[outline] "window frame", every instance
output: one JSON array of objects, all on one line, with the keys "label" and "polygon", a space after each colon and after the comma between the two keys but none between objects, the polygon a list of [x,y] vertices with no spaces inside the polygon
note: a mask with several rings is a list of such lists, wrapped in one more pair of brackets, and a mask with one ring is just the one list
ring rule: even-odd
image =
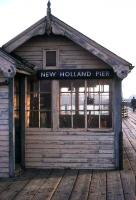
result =
[{"label": "window frame", "polygon": [[[37,107],[39,108],[33,110],[33,108],[32,110],[30,106],[28,110],[28,102],[26,101],[26,127],[28,129],[46,129],[51,130],[53,126],[52,119],[52,113],[53,115],[52,108],[52,81],[50,81],[51,86],[51,90],[50,92],[44,91],[44,92],[42,91],[41,93],[41,89],[40,84],[41,86],[40,82],[42,81],[36,79],[36,80],[38,83],[37,82],[38,86],[36,93],[34,90],[33,92],[29,90],[28,92],[28,86],[27,87],[27,93],[26,97],[27,99],[29,95],[30,96],[29,99],[30,98],[29,102],[31,107],[31,95],[34,95],[32,94],[37,93],[38,97],[38,103]],[[50,94],[51,96],[51,106],[50,110],[46,109],[41,109],[41,94]],[[51,127],[47,128],[49,127],[41,127],[41,113],[43,112],[50,112],[51,116]],[[31,111],[32,112],[38,112],[38,126],[32,127],[34,126],[30,126],[30,118],[28,121],[28,111],[30,116]],[[31,80],[35,81],[33,80],[35,80],[35,77],[34,79],[28,79],[27,82],[27,86],[28,84],[28,82]]]},{"label": "window frame", "polygon": [[[113,95],[114,89],[114,83],[113,79],[110,79],[111,83],[110,81],[110,94],[111,100],[110,98],[111,104],[110,102],[111,106],[112,127],[110,128],[87,128],[87,117],[85,117],[85,128],[60,128],[60,121],[59,117],[60,109],[60,85],[59,87],[60,80],[51,80],[51,116],[51,128],[41,127],[32,127],[26,126],[26,128],[32,130],[34,129],[38,131],[40,129],[50,131],[68,131],[79,132],[83,131],[84,132],[88,131],[93,133],[98,132],[112,132],[114,129],[114,112],[113,108],[114,104],[113,98],[114,99]],[[26,106],[26,108],[26,118],[27,120],[27,112],[28,110]],[[87,112],[87,109],[85,105],[85,112]],[[85,84],[87,84],[87,80],[85,80]],[[86,94],[87,93],[87,89],[85,89]],[[96,80],[102,80],[100,79],[93,79]],[[26,120],[26,125],[27,125],[27,121]],[[109,79],[105,79],[105,80],[109,80]],[[86,100],[87,102],[87,97]],[[28,92],[27,93],[28,95]],[[85,114],[86,116],[86,113]]]},{"label": "window frame", "polygon": [[[43,69],[54,69],[58,68],[59,64],[59,50],[57,49],[46,48],[48,49],[43,49]],[[55,51],[56,53],[56,65],[52,66],[47,66],[46,63],[47,62],[46,57],[46,53],[50,51]]]},{"label": "window frame", "polygon": [[[94,80],[99,80],[97,81],[104,80],[110,80],[109,86],[110,84],[109,91],[109,112],[111,112],[111,119],[112,117],[111,122],[112,126],[108,128],[101,128],[99,123],[99,128],[88,128],[87,123],[87,81],[89,80],[85,79],[84,82],[85,80],[85,97],[86,95],[85,102],[85,127],[83,128],[72,128],[74,127],[68,128],[63,128],[65,127],[61,128],[60,125],[60,104],[59,107],[59,130],[62,131],[84,131],[99,132],[112,132],[114,128],[113,110],[113,103],[112,99],[113,87],[113,83],[112,79],[91,79]],[[59,86],[59,105],[60,103],[60,84]],[[70,80],[68,81],[72,81],[74,80]],[[100,99],[100,95],[99,93],[99,97]],[[99,102],[99,106],[101,105]],[[99,85],[100,87],[100,84]],[[99,117],[100,119],[100,116]]]}]

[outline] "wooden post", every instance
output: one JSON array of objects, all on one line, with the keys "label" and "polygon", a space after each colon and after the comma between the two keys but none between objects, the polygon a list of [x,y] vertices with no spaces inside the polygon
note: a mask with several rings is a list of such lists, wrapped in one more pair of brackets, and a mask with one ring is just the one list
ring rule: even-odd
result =
[{"label": "wooden post", "polygon": [[15,132],[14,117],[14,79],[12,78],[10,78],[9,83],[9,175],[10,177],[14,177],[15,175]]},{"label": "wooden post", "polygon": [[53,122],[52,121],[53,127],[53,131],[58,130],[59,128],[59,81],[55,80],[53,80],[52,83],[52,95],[53,93],[52,98],[52,120]]},{"label": "wooden post", "polygon": [[121,112],[122,104],[121,87],[121,81],[120,79],[116,77],[114,81],[114,85],[113,96],[114,100],[113,102],[114,118],[114,123],[115,139],[115,152],[116,168],[121,170],[123,167],[123,154],[122,156],[123,150],[122,152],[123,146],[122,148],[123,142],[122,125],[122,121]]},{"label": "wooden post", "polygon": [[20,79],[20,110],[21,126],[21,166],[24,170],[25,166],[25,128],[26,120],[25,115],[26,117],[25,113],[26,101],[26,86],[27,80],[25,76],[22,76]]}]

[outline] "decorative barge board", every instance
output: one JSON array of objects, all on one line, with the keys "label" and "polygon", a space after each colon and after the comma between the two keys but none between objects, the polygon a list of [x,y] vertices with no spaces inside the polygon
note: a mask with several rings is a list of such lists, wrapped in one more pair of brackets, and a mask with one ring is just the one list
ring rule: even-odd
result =
[{"label": "decorative barge board", "polygon": [[[64,168],[87,169],[122,169],[122,137],[121,114],[121,80],[126,77],[133,67],[130,63],[116,55],[63,22],[51,14],[50,2],[48,2],[47,16],[4,45],[0,51],[0,69],[1,73],[0,84],[0,120],[0,147],[2,150],[0,155],[2,159],[0,161],[0,176],[13,176],[15,171],[15,160],[18,160],[23,167],[30,168]],[[17,150],[19,149],[15,147],[15,143],[19,138],[20,154],[21,158],[18,159]],[[17,132],[20,136],[17,138]],[[3,114],[3,110],[7,111]]]}]

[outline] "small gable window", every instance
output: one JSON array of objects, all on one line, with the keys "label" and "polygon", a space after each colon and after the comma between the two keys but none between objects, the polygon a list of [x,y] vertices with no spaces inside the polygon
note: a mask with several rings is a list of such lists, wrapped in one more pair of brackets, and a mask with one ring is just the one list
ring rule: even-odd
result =
[{"label": "small gable window", "polygon": [[57,61],[56,56],[56,51],[54,50],[47,50],[45,51],[45,55],[46,63],[45,61],[46,67],[53,67],[57,65],[57,63],[56,59]]}]

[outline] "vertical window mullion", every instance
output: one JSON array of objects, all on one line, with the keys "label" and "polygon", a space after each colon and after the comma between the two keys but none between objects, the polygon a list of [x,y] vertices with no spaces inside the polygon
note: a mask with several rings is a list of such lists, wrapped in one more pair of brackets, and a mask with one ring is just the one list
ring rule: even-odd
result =
[{"label": "vertical window mullion", "polygon": [[73,96],[72,93],[73,95],[72,91],[73,87],[72,89],[73,85],[73,83],[69,84],[71,85],[71,125],[73,129],[73,111],[72,104]]},{"label": "vertical window mullion", "polygon": [[101,125],[100,123],[101,113],[101,111],[100,107],[101,103],[100,105],[101,97],[100,85],[100,81],[99,84],[99,89],[98,93],[99,97],[99,129]]},{"label": "vertical window mullion", "polygon": [[40,81],[38,81],[38,87],[39,85],[38,91],[39,103],[38,109],[39,107],[38,111],[39,123],[39,129],[40,127]]},{"label": "vertical window mullion", "polygon": [[87,129],[87,81],[85,79],[85,96],[84,105],[85,119],[85,129]]}]

